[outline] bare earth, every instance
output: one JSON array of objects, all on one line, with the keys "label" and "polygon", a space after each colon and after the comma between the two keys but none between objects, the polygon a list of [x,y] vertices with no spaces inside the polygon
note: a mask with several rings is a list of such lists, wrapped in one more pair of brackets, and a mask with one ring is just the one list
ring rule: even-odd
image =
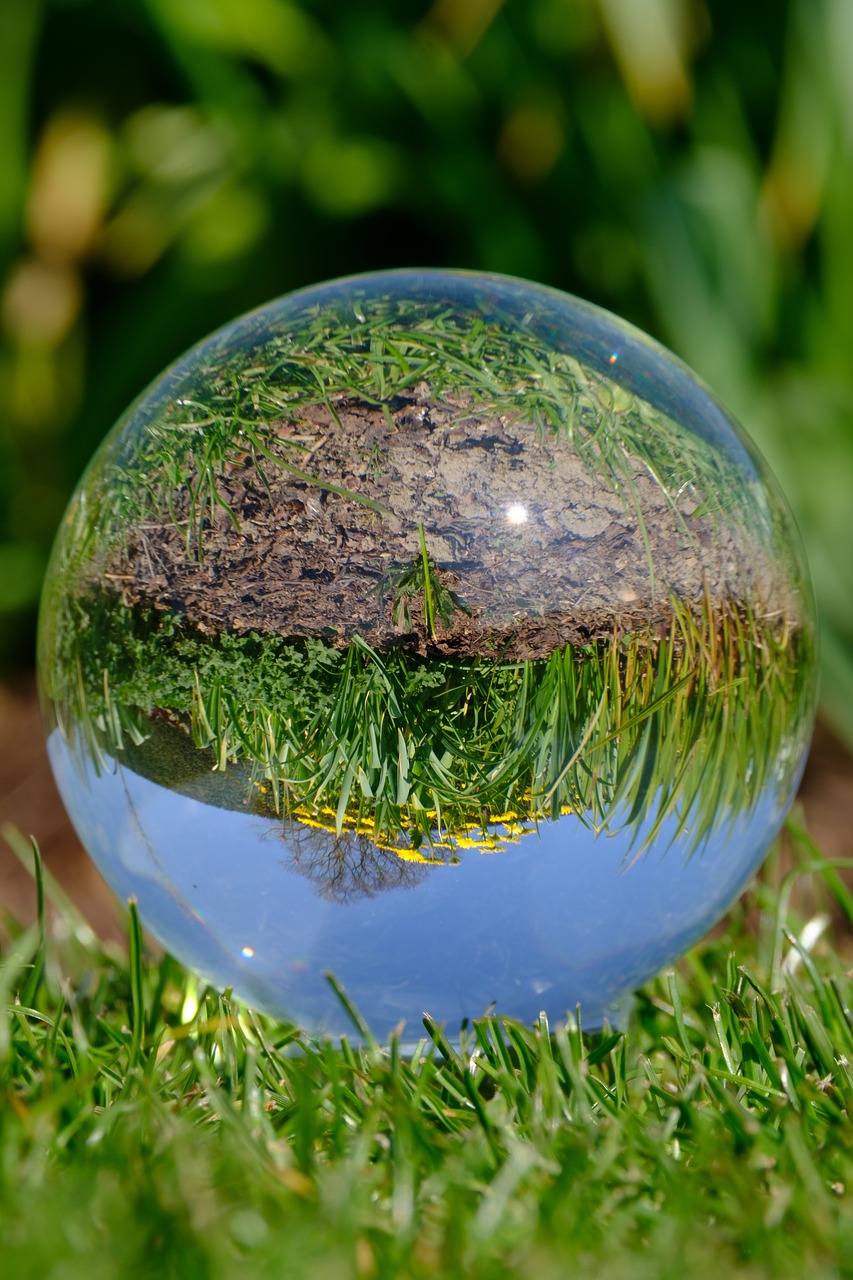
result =
[{"label": "bare earth", "polygon": [[[541,436],[533,427],[507,418],[479,417],[460,402],[433,403],[423,386],[393,402],[387,414],[368,404],[340,399],[333,414],[323,405],[276,425],[284,459],[318,481],[307,483],[274,462],[244,454],[223,477],[219,487],[238,524],[219,505],[203,538],[204,562],[187,553],[184,534],[168,519],[134,530],[127,555],[108,567],[104,583],[129,604],[151,603],[180,613],[203,634],[255,631],[291,638],[312,635],[343,645],[354,630],[378,650],[402,646],[428,653],[501,654],[512,661],[540,657],[567,643],[582,644],[620,632],[644,632],[670,623],[669,590],[696,608],[706,590],[714,606],[747,600],[759,611],[785,611],[788,605],[766,554],[739,541],[729,522],[700,512],[688,487],[674,503],[639,460],[614,481],[586,470],[565,436]],[[391,622],[391,575],[413,562],[419,551],[418,524],[424,525],[427,547],[446,586],[458,594],[470,608],[431,638],[415,622],[406,636]],[[175,496],[179,524],[190,516],[186,493]],[[390,515],[334,490],[335,486],[379,506]]]}]

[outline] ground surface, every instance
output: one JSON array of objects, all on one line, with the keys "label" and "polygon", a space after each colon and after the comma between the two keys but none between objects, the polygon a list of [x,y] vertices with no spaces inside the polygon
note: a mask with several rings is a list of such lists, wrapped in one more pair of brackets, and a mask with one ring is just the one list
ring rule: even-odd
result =
[{"label": "ground surface", "polygon": [[[52,913],[40,947],[36,930],[3,944],[0,1009],[0,1228],[4,1280],[123,1280],[129,1276],[214,1280],[511,1280],[534,1275],[545,1280],[703,1280],[716,1273],[743,1280],[853,1280],[853,1189],[850,944],[853,898],[836,888],[828,901],[829,869],[816,869],[808,843],[797,842],[798,893],[789,901],[778,856],[712,937],[639,993],[629,1033],[584,1037],[571,1028],[477,1019],[469,1049],[460,1058],[427,1018],[423,1056],[409,1063],[399,1051],[295,1042],[293,1030],[237,1008],[144,943],[134,914],[128,930],[67,826],[48,771],[31,679],[0,691],[0,819],[38,836],[54,870],[101,934],[129,946],[102,946],[66,911]],[[828,735],[819,732],[801,797],[809,825],[828,855],[849,855],[853,799],[853,762]],[[33,881],[11,856],[0,860],[0,903],[21,920],[35,916]],[[820,930],[831,901],[835,901],[836,930]]]},{"label": "ground surface", "polygon": [[[299,416],[274,424],[281,456],[304,476],[247,453],[226,465],[211,523],[204,531],[202,562],[183,532],[193,517],[187,486],[174,496],[172,516],[147,522],[132,533],[128,552],[107,569],[106,582],[129,603],[153,603],[181,614],[202,633],[258,631],[289,638],[310,635],[346,639],[355,630],[377,650],[402,645],[446,653],[501,653],[511,660],[540,657],[567,643],[583,644],[617,630],[642,632],[670,621],[669,587],[684,601],[700,603],[706,590],[715,606],[746,599],[758,614],[791,607],[760,545],[745,549],[736,521],[711,509],[702,511],[688,486],[673,500],[640,459],[625,458],[626,473],[618,477],[589,470],[565,434],[541,434],[524,422],[477,413],[461,400],[433,402],[425,385],[383,409],[349,399],[300,410]],[[391,581],[419,555],[418,524],[424,527],[428,552],[471,613],[460,611],[427,643],[422,627],[402,636],[392,620]]]},{"label": "ground surface", "polygon": [[[50,771],[32,676],[27,676],[0,688],[0,832],[9,823],[27,836],[34,835],[42,848],[46,862],[101,936],[117,938],[125,936],[112,895],[82,848],[65,813]],[[32,920],[35,908],[32,880],[11,853],[4,840],[0,839],[0,912],[7,912],[20,921]]]}]

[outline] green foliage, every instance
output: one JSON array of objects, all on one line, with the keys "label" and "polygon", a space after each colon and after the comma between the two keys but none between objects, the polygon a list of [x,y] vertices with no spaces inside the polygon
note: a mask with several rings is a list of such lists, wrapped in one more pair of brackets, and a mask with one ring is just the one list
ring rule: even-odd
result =
[{"label": "green foliage", "polygon": [[[556,649],[547,659],[515,663],[483,658],[421,658],[398,649],[380,655],[357,636],[343,652],[315,639],[291,644],[275,636],[222,634],[214,640],[191,632],[169,613],[142,614],[101,596],[65,601],[44,682],[63,733],[79,736],[97,761],[149,736],[151,713],[168,713],[210,757],[219,773],[241,763],[271,796],[276,811],[319,820],[332,829],[365,829],[382,842],[435,843],[453,853],[455,842],[503,823],[514,839],[531,823],[573,809],[598,830],[647,824],[647,843],[672,816],[699,841],[725,815],[756,804],[767,787],[788,790],[791,762],[799,759],[812,723],[812,638],[732,610],[719,616],[708,608],[698,619],[677,605],[668,638],[637,634],[589,646]],[[132,767],[145,769],[144,751]]]},{"label": "green foliage", "polygon": [[272,296],[311,282],[366,269],[409,262],[498,270],[538,279],[602,303],[670,342],[737,411],[767,454],[795,507],[813,564],[823,621],[826,710],[853,737],[851,506],[847,481],[853,453],[851,225],[850,22],[842,0],[657,5],[638,39],[632,4],[607,0],[510,0],[502,5],[405,3],[260,0],[21,2],[2,0],[0,61],[0,562],[16,585],[0,584],[0,651],[25,656],[41,564],[74,480],[113,420],[146,382],[202,333]]},{"label": "green foliage", "polygon": [[280,470],[305,486],[328,490],[379,514],[412,524],[412,512],[392,512],[368,496],[303,469],[302,456],[312,457],[312,446],[280,435],[279,420],[298,421],[299,411],[322,405],[336,419],[342,396],[387,415],[392,400],[424,382],[437,402],[446,399],[464,421],[471,412],[525,424],[543,437],[563,435],[585,468],[617,495],[629,518],[644,525],[635,490],[636,469],[646,470],[671,506],[687,540],[695,536],[678,503],[685,486],[697,498],[697,512],[720,520],[727,535],[742,543],[758,540],[767,553],[776,554],[778,531],[768,528],[765,508],[756,502],[747,468],[656,405],[623,388],[552,341],[549,330],[565,322],[557,299],[542,291],[537,298],[535,319],[525,317],[530,295],[505,281],[500,304],[490,295],[452,305],[442,298],[402,297],[393,288],[353,290],[318,304],[309,299],[284,312],[217,336],[189,361],[180,361],[139,410],[134,404],[122,421],[124,432],[98,460],[87,480],[85,497],[66,516],[71,557],[96,554],[137,534],[141,522],[170,520],[185,540],[187,556],[205,558],[205,534],[220,508],[238,529],[223,480],[247,458],[269,494],[269,476]]},{"label": "green foliage", "polygon": [[445,626],[450,627],[456,610],[470,615],[471,611],[462,599],[443,583],[437,572],[437,566],[426,548],[423,526],[419,524],[420,555],[408,566],[395,575],[392,582],[392,617],[395,625],[408,631],[412,629],[410,602],[420,597],[427,636],[434,640],[437,636],[435,625],[436,617],[440,617]]},{"label": "green foliage", "polygon": [[[128,953],[103,948],[67,906],[58,929],[13,930],[0,965],[0,1088],[0,1230],[5,1278],[165,1276],[242,1277],[509,1277],[513,1275],[704,1278],[718,1269],[740,1280],[848,1277],[853,1243],[851,1115],[853,1039],[849,966],[824,932],[837,870],[814,856],[806,840],[795,873],[780,881],[771,868],[717,936],[640,992],[627,1032],[584,1033],[575,1017],[556,1027],[485,1016],[464,1028],[461,1048],[427,1016],[415,1052],[403,1053],[398,1039],[380,1048],[353,1010],[355,1043],[311,1040],[203,987],[168,957],[148,953],[132,909]],[[816,912],[803,918],[789,904],[794,877]],[[31,854],[19,837],[7,833],[25,858]],[[834,909],[851,908],[842,892]]]}]

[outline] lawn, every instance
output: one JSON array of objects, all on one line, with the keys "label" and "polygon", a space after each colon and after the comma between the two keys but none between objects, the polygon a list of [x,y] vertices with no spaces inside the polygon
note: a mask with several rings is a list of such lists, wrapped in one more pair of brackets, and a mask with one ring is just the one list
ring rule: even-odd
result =
[{"label": "lawn", "polygon": [[[458,1051],[427,1016],[416,1055],[376,1044],[354,1009],[351,1043],[313,1041],[200,985],[171,958],[148,951],[131,904],[126,952],[99,943],[37,861],[35,886],[59,907],[26,932],[12,928],[0,971],[4,1015],[0,1030],[0,1228],[4,1277],[221,1277],[632,1276],[842,1277],[853,1275],[853,1135],[848,1114],[853,1088],[853,987],[847,926],[853,918],[853,902],[837,871],[790,822],[786,858],[778,849],[721,930],[639,993],[628,1031],[586,1034],[578,1024],[525,1026],[494,1016],[471,1022]],[[24,860],[33,857],[22,837],[7,829],[6,838]]]}]

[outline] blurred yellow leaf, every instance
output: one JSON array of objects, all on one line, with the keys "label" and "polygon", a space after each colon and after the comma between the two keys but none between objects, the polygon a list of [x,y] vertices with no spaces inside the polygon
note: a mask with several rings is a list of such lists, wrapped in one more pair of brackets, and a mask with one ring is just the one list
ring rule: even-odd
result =
[{"label": "blurred yellow leaf", "polygon": [[607,33],[628,91],[638,111],[655,123],[667,123],[684,115],[692,101],[692,88],[688,63],[688,17],[684,0],[598,0]]},{"label": "blurred yellow leaf", "polygon": [[503,163],[515,176],[524,181],[531,181],[543,178],[553,169],[562,151],[564,143],[564,128],[560,117],[559,104],[544,97],[525,98],[515,105],[505,120],[498,139],[498,153]]},{"label": "blurred yellow leaf", "polygon": [[95,119],[61,112],[49,121],[39,141],[33,163],[26,219],[27,230],[32,244],[43,258],[59,262],[67,262],[84,257],[97,235],[108,204],[112,153],[112,141],[104,126]]},{"label": "blurred yellow leaf", "polygon": [[505,0],[435,0],[424,20],[423,27],[437,31],[454,51],[463,57],[471,53],[483,36],[503,6]]},{"label": "blurred yellow leaf", "polygon": [[78,273],[74,268],[66,265],[54,265],[35,259],[28,259],[13,269],[0,298],[0,311],[5,332],[18,345],[54,347],[65,337],[78,315],[81,303],[81,288]]}]

